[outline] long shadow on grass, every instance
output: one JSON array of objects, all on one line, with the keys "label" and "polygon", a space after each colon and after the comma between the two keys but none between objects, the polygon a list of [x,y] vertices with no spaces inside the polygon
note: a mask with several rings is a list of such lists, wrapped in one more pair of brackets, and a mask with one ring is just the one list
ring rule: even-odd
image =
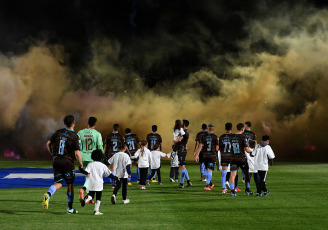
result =
[{"label": "long shadow on grass", "polygon": [[[21,215],[20,213],[43,213],[46,212],[42,210],[38,211],[26,210],[0,210],[0,213],[8,214]],[[53,214],[59,215],[60,214],[64,214],[61,212],[55,212],[57,213],[51,212]],[[66,214],[66,212],[63,213]]]}]

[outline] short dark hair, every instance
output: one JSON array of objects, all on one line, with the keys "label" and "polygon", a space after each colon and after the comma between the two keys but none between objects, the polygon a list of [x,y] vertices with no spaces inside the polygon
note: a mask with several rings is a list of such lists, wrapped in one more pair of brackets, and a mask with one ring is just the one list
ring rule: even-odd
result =
[{"label": "short dark hair", "polygon": [[187,120],[183,120],[183,125],[186,127],[190,126],[189,125],[189,121]]},{"label": "short dark hair", "polygon": [[263,137],[262,135],[262,141],[266,141],[271,139],[270,138],[268,135],[264,135]]},{"label": "short dark hair", "polygon": [[93,117],[89,117],[88,121],[88,125],[91,127],[95,126],[96,122],[97,122],[97,118]]},{"label": "short dark hair", "polygon": [[202,128],[203,130],[207,129],[207,124],[203,123],[205,124],[202,124]]},{"label": "short dark hair", "polygon": [[157,125],[153,125],[152,127],[152,131],[155,132],[157,131]]},{"label": "short dark hair", "polygon": [[102,161],[103,155],[102,151],[98,149],[96,150],[94,150],[91,155],[92,160],[97,161]]},{"label": "short dark hair", "polygon": [[251,125],[253,124],[249,121],[246,121],[245,124],[249,127],[253,126]]},{"label": "short dark hair", "polygon": [[71,127],[74,121],[74,116],[72,115],[68,115],[66,116],[65,116],[64,120],[63,120],[65,125],[69,128],[70,127]]},{"label": "short dark hair", "polygon": [[159,144],[154,144],[153,149],[153,150],[157,150],[160,146]]},{"label": "short dark hair", "polygon": [[119,129],[119,124],[114,124],[113,126],[113,130],[116,131],[120,130]]},{"label": "short dark hair", "polygon": [[240,131],[246,126],[242,123],[238,123],[237,126],[237,130]]},{"label": "short dark hair", "polygon": [[231,124],[233,123],[229,122],[225,124],[225,130],[229,131],[232,130],[233,125]]},{"label": "short dark hair", "polygon": [[117,147],[119,150],[123,150],[125,148],[126,144],[125,142],[119,142],[117,143]]},{"label": "short dark hair", "polygon": [[250,140],[249,143],[249,147],[251,148],[255,148],[256,144],[256,141],[254,140]]},{"label": "short dark hair", "polygon": [[130,128],[126,128],[125,131],[126,134],[131,133],[131,129]]}]

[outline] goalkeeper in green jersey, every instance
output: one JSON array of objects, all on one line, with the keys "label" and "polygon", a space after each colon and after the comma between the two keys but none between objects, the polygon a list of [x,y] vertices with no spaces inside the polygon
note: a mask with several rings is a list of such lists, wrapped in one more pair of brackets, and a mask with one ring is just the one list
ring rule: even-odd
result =
[{"label": "goalkeeper in green jersey", "polygon": [[[88,121],[88,128],[81,130],[77,133],[80,139],[80,145],[81,153],[83,168],[86,168],[90,162],[94,162],[91,158],[91,154],[94,150],[99,149],[104,154],[102,137],[100,133],[96,130],[95,131],[95,127],[97,120],[98,119],[94,117],[90,117]],[[85,191],[88,193],[87,189],[89,181],[89,177],[87,176],[84,183],[83,188],[79,190],[79,197],[80,201],[83,201],[84,197],[84,193]],[[93,203],[92,201],[89,203]]]}]

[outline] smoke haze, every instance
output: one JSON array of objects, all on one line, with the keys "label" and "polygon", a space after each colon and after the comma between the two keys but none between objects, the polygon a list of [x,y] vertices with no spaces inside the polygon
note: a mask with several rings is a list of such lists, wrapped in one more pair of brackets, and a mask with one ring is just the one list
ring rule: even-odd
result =
[{"label": "smoke haze", "polygon": [[[136,16],[136,35],[128,42],[104,34],[101,29],[94,31],[83,65],[74,65],[70,59],[71,54],[66,45],[53,43],[48,40],[32,39],[25,51],[12,54],[5,52],[0,56],[0,89],[2,93],[0,100],[0,126],[3,142],[2,147],[3,151],[12,149],[21,153],[27,158],[32,159],[48,158],[44,144],[54,131],[63,126],[63,117],[68,114],[73,114],[77,120],[76,131],[86,127],[88,116],[94,116],[98,118],[97,128],[105,138],[111,130],[114,123],[120,123],[122,133],[128,127],[143,140],[153,124],[157,124],[164,143],[164,152],[169,152],[173,141],[172,130],[175,119],[188,119],[190,123],[190,135],[188,159],[192,159],[195,134],[199,132],[202,123],[213,123],[216,128],[215,133],[220,136],[224,131],[224,124],[231,121],[235,125],[240,122],[251,121],[259,142],[262,135],[266,134],[270,135],[271,143],[278,159],[291,160],[328,160],[325,153],[328,149],[325,139],[324,123],[327,119],[328,28],[328,10],[319,9],[305,2],[290,5],[285,3],[274,5],[264,1],[250,4],[250,12],[233,11],[225,16],[223,4],[212,1],[200,6],[185,5],[196,11],[199,6],[201,12],[206,13],[207,23],[199,18],[167,13],[157,18],[155,30],[151,33],[144,31],[142,18],[138,22],[138,13],[143,11],[137,5]],[[218,29],[219,33],[215,33],[215,25],[221,26],[225,23],[238,24],[241,33],[229,31],[228,26]],[[179,30],[176,35],[173,24],[179,19],[184,26],[177,26]],[[158,5],[147,1],[146,7],[153,9],[160,9]],[[256,16],[250,17],[251,11],[256,12]]]}]

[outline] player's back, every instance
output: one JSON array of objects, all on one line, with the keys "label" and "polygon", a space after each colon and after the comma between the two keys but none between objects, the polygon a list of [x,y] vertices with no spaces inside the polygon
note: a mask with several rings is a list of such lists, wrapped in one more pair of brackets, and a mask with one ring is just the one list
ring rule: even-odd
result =
[{"label": "player's back", "polygon": [[181,141],[181,145],[182,145],[186,146],[188,142],[189,138],[189,131],[186,129],[184,129],[185,134],[183,135],[183,139]]},{"label": "player's back", "polygon": [[237,134],[232,134],[231,140],[233,156],[238,157],[245,157],[245,155],[244,148],[247,147],[245,136],[242,134],[241,134],[235,133]]},{"label": "player's back", "polygon": [[59,157],[64,157],[73,160],[75,151],[80,149],[79,144],[79,139],[76,133],[72,130],[65,128],[58,130],[54,133],[50,139],[51,145],[52,154],[54,158]]},{"label": "player's back", "polygon": [[204,151],[203,155],[205,159],[206,157],[207,156],[216,155],[216,147],[218,144],[218,137],[214,133],[208,132],[207,134],[202,137],[202,141],[201,142],[203,146]]},{"label": "player's back", "polygon": [[153,148],[155,144],[161,145],[160,144],[162,143],[162,139],[160,135],[157,133],[149,133],[146,138],[146,142],[147,140],[149,150],[152,150],[150,151],[154,150]]},{"label": "player's back", "polygon": [[138,149],[140,141],[140,140],[136,134],[129,134],[125,136],[125,141],[129,150],[130,154],[133,156]]},{"label": "player's back", "polygon": [[94,129],[87,128],[82,130],[81,130],[77,133],[80,138],[81,142],[81,149],[82,159],[84,160],[83,156],[88,156],[90,159],[91,161],[91,153],[98,148],[99,145],[103,145],[101,134],[96,130]]},{"label": "player's back", "polygon": [[106,147],[106,156],[109,158],[114,154],[118,152],[119,151],[118,146],[119,146],[125,142],[124,138],[120,133],[116,132],[112,132],[107,136],[105,141]]},{"label": "player's back", "polygon": [[219,147],[221,155],[222,156],[231,156],[232,152],[232,141],[231,143],[232,138],[232,134],[230,133],[225,133],[219,137]]},{"label": "player's back", "polygon": [[256,140],[256,135],[253,131],[246,129],[245,128],[243,135],[244,133],[244,135],[246,139],[246,143],[248,146],[248,144],[250,140]]},{"label": "player's back", "polygon": [[[200,131],[202,132],[197,133],[195,141],[199,143],[201,142],[203,136],[207,134],[208,133],[205,129],[205,131]],[[204,148],[204,146],[203,146],[200,152],[201,154],[203,152]]]}]

